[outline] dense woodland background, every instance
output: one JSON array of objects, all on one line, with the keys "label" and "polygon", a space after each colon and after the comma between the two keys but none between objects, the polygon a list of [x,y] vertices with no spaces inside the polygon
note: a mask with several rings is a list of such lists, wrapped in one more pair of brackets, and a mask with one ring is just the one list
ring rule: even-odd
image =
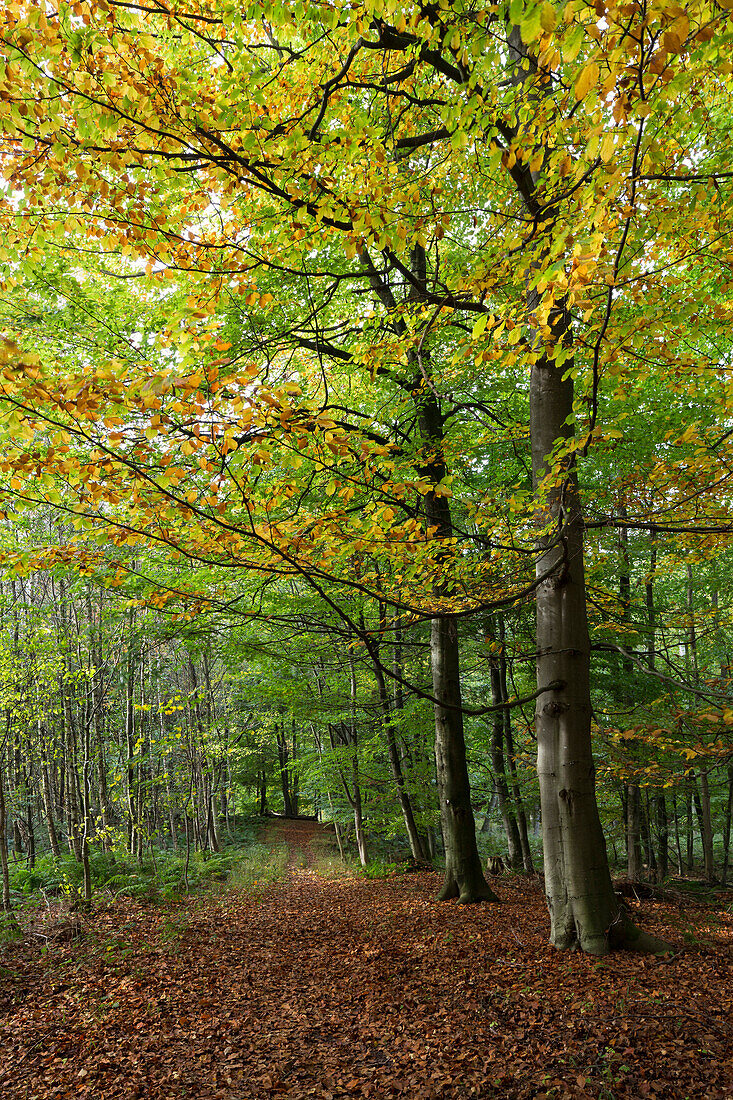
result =
[{"label": "dense woodland background", "polygon": [[139,4],[81,0],[71,5],[7,4],[0,36],[2,287],[0,690],[0,855],[5,909],[35,887],[73,889],[90,904],[96,881],[134,890],[134,866],[175,867],[178,887],[258,814],[311,815],[333,824],[344,860],[446,867],[443,896],[475,901],[494,896],[480,869],[488,854],[529,876],[544,866],[555,944],[602,952],[615,943],[642,945],[611,889],[607,863],[629,880],[662,883],[675,876],[724,884],[729,874],[733,796],[731,517],[731,35],[728,3],[396,4]]}]

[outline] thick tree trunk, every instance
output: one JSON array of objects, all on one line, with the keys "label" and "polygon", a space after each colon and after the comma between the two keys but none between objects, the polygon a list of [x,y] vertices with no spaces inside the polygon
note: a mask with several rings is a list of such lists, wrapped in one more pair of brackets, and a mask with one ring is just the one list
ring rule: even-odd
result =
[{"label": "thick tree trunk", "polygon": [[[594,954],[604,954],[614,945],[648,951],[663,950],[663,944],[641,933],[630,922],[614,893],[596,799],[595,772],[591,746],[590,649],[587,622],[583,550],[583,519],[575,471],[569,459],[560,470],[549,460],[556,442],[572,436],[573,382],[567,361],[561,367],[540,352],[532,369],[530,388],[530,425],[534,484],[538,502],[537,520],[543,529],[537,576],[541,577],[536,594],[537,630],[537,683],[540,690],[536,708],[538,759],[544,845],[545,885],[551,921],[551,943],[560,948],[575,946]],[[558,308],[553,325],[555,340],[568,333],[569,322],[564,307]],[[539,303],[536,292],[528,293],[531,314]]]},{"label": "thick tree trunk", "polygon": [[[574,435],[574,387],[571,361],[557,362],[542,349],[546,340],[556,346],[571,344],[570,317],[565,301],[556,302],[543,327],[536,318],[542,298],[531,282],[531,272],[542,262],[539,250],[536,258],[526,257],[527,311],[535,355],[530,377],[530,438],[537,521],[540,531],[536,599],[537,631],[537,685],[536,721],[546,890],[551,922],[551,942],[561,948],[578,945],[591,953],[603,954],[616,944],[643,950],[658,950],[661,945],[638,931],[629,921],[614,894],[595,793],[595,773],[591,743],[590,661],[583,551],[583,518],[573,457],[553,461],[553,448]],[[513,85],[521,88],[536,73],[536,64],[516,25],[510,28],[507,45]],[[512,176],[530,217],[538,218],[541,208],[536,195],[537,178],[527,164],[515,165]],[[547,94],[534,84],[529,94],[541,99]]]}]

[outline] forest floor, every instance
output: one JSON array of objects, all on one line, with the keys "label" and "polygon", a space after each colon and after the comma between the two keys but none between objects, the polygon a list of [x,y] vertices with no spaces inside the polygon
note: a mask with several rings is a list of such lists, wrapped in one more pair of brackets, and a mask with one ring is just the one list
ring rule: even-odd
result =
[{"label": "forest floor", "polygon": [[671,959],[618,954],[600,960],[550,949],[546,908],[539,883],[510,875],[496,881],[503,905],[474,907],[434,902],[440,876],[422,872],[369,881],[358,874],[325,877],[319,870],[324,833],[314,822],[271,822],[265,840],[289,846],[284,882],[223,890],[160,906],[118,898],[83,916],[79,935],[65,942],[26,927],[25,936],[0,951],[0,1096],[5,1100],[183,1100],[268,1100],[272,1098],[459,1100],[463,1098],[707,1098],[733,1098],[733,909],[634,901],[632,906],[645,928],[668,939],[676,949]]}]

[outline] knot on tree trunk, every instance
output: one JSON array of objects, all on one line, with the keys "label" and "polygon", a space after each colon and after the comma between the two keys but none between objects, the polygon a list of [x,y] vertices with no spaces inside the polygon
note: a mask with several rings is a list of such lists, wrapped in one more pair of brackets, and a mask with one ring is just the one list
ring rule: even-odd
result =
[{"label": "knot on tree trunk", "polygon": [[549,715],[556,715],[565,712],[569,709],[570,704],[566,702],[554,701],[549,701],[543,708],[543,712]]},{"label": "knot on tree trunk", "polygon": [[567,804],[568,812],[572,814],[573,808],[574,794],[572,790],[564,788],[559,793],[559,797]]}]

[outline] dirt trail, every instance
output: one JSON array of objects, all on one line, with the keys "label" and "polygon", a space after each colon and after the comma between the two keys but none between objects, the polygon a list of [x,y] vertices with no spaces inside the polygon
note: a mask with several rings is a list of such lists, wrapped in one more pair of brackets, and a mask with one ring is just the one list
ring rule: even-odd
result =
[{"label": "dirt trail", "polygon": [[[733,1095],[729,1006],[733,964],[733,918],[726,918],[695,947],[670,961],[617,956],[602,961],[553,951],[548,946],[545,901],[536,885],[513,877],[499,882],[503,905],[471,907],[435,903],[438,875],[414,874],[370,882],[359,876],[328,880],[299,862],[310,860],[317,834],[308,822],[270,823],[270,837],[288,842],[292,858],[285,883],[260,891],[231,890],[161,908],[120,900],[85,919],[85,935],[72,943],[11,945],[2,949],[0,980],[0,1097],[7,1100],[235,1100],[371,1098],[375,1100],[484,1100],[489,1097],[638,1099],[647,1096],[720,1100]],[[645,904],[644,926],[681,942],[673,911]]]},{"label": "dirt trail", "polygon": [[285,843],[289,848],[287,869],[290,874],[313,869],[317,859],[316,848],[323,850],[332,843],[334,834],[325,826],[315,821],[300,819],[273,818],[266,826],[263,835],[264,842],[274,845]]}]

